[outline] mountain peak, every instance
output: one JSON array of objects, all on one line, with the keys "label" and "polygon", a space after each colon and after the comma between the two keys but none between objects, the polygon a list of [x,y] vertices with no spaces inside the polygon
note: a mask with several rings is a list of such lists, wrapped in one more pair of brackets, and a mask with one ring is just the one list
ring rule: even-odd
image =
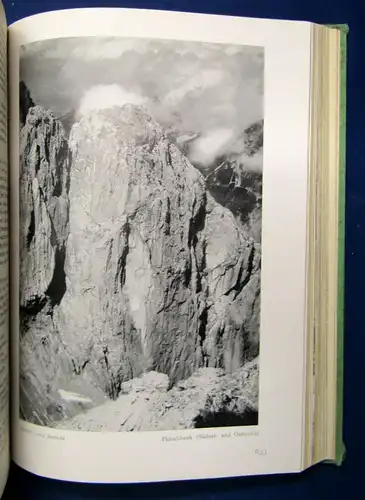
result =
[{"label": "mountain peak", "polygon": [[70,139],[71,143],[78,142],[84,139],[88,136],[93,137],[99,137],[106,134],[110,134],[117,139],[124,142],[128,145],[135,146],[141,146],[147,144],[153,144],[163,136],[163,130],[156,120],[152,117],[144,106],[133,104],[127,104],[120,106],[116,106],[91,111],[81,117],[79,121],[72,127]]}]

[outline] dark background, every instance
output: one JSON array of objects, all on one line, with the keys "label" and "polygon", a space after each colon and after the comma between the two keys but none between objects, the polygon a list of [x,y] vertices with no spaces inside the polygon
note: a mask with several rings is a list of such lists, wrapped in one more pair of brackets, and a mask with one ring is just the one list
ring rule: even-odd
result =
[{"label": "dark background", "polygon": [[349,24],[348,48],[347,115],[346,244],[345,353],[344,435],[347,451],[347,456],[342,466],[318,465],[298,475],[289,475],[148,485],[93,485],[65,483],[38,478],[13,466],[5,496],[6,499],[24,498],[42,500],[109,500],[137,498],[142,499],[230,500],[243,499],[334,499],[346,497],[350,500],[365,499],[363,478],[365,439],[364,431],[365,417],[365,377],[364,372],[365,342],[365,329],[363,311],[365,296],[365,135],[365,87],[362,79],[365,73],[365,0],[196,0],[47,0],[4,0],[8,24],[27,16],[49,10],[82,7],[123,7],[148,8],[283,19],[304,20],[326,24],[345,23]]}]

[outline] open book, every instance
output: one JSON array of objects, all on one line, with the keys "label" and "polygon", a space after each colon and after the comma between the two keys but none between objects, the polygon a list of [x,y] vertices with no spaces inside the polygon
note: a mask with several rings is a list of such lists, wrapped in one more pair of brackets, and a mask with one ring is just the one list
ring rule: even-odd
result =
[{"label": "open book", "polygon": [[[83,482],[142,482],[292,472],[300,471],[323,460],[340,464],[343,457],[342,430],[342,355],[344,160],[346,27],[325,27],[309,23],[123,9],[84,9],[48,13],[24,19],[7,28],[4,14],[1,21],[0,137],[1,237],[1,478],[5,484],[10,456],[20,466],[40,476]],[[10,192],[10,240],[8,253],[7,205]],[[11,353],[11,384],[8,377],[8,333]]]}]

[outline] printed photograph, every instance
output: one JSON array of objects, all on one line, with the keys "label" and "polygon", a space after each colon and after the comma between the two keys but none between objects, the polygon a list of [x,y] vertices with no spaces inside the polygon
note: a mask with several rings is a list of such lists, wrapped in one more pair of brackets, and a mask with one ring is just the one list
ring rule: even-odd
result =
[{"label": "printed photograph", "polygon": [[26,422],[53,428],[97,432],[157,431],[236,426],[253,426],[259,424],[259,381],[261,233],[264,130],[264,49],[260,47],[168,40],[97,37],[51,39],[26,45],[21,48],[19,89],[20,151],[19,189],[20,193],[20,371],[19,417]]}]

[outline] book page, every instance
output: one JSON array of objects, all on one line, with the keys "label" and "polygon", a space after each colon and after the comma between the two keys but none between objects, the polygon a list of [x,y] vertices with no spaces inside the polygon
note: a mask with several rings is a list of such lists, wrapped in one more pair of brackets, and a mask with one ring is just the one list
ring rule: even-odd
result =
[{"label": "book page", "polygon": [[304,421],[305,300],[309,102],[311,41],[309,24],[176,13],[114,9],[60,11],[23,20],[10,27],[12,207],[12,252],[18,259],[12,266],[13,403],[14,459],[21,466],[40,475],[78,481],[105,482],[155,481],[298,471],[302,466],[302,432]]},{"label": "book page", "polygon": [[4,488],[7,479],[10,460],[9,455],[9,341],[9,274],[8,247],[9,243],[8,236],[8,167],[7,130],[7,27],[4,9],[0,2],[0,495]]}]

